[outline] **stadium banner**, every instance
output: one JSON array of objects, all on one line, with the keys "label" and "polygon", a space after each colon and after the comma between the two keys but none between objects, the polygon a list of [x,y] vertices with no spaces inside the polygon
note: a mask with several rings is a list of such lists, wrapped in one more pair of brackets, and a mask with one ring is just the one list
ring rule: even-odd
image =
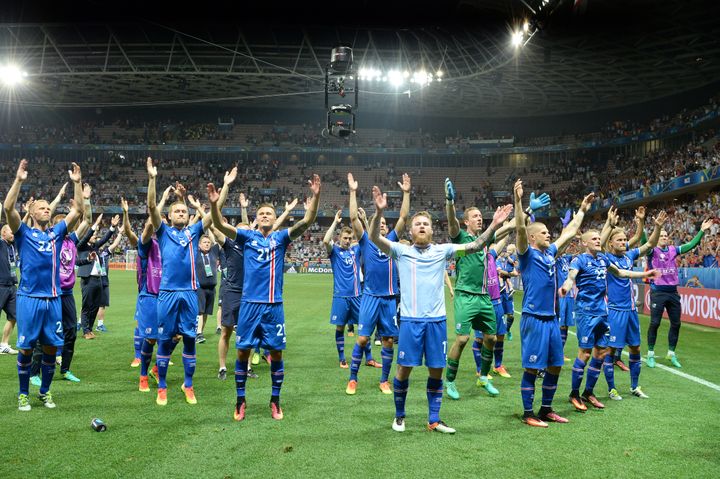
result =
[{"label": "stadium banner", "polygon": [[331,266],[327,265],[309,265],[307,266],[301,266],[299,269],[299,273],[320,274],[332,274],[332,270]]},{"label": "stadium banner", "polygon": [[[720,290],[707,289],[703,288],[689,288],[679,287],[678,290],[681,300],[681,321],[689,323],[698,324],[715,328],[720,328]],[[645,285],[644,303],[643,312],[648,315],[650,314],[651,301],[650,298],[650,285]],[[667,318],[667,312],[662,317]]]}]

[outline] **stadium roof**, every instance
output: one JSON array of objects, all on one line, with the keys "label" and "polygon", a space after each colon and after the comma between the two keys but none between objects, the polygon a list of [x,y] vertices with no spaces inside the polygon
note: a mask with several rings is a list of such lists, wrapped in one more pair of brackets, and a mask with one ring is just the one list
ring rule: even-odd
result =
[{"label": "stadium roof", "polygon": [[[323,108],[323,71],[332,48],[341,43],[353,45],[356,65],[388,70],[443,72],[442,80],[423,87],[408,84],[396,89],[386,82],[364,80],[361,84],[360,111],[444,117],[506,118],[583,112],[632,105],[701,87],[720,80],[720,2],[633,0],[618,2],[591,0],[550,0],[555,9],[524,48],[510,47],[510,32],[519,26],[543,0],[454,0],[425,4],[401,2],[385,9],[380,2],[362,1],[338,7],[322,2],[337,18],[308,13],[308,2],[298,2],[305,9],[288,11],[296,19],[277,21],[268,8],[248,9],[235,25],[223,20],[223,10],[213,9],[214,23],[205,9],[194,23],[148,13],[93,20],[82,14],[67,13],[41,21],[0,24],[0,57],[19,63],[28,74],[28,85],[4,94],[0,100],[29,105],[66,107],[81,106],[94,107],[216,103],[223,106],[264,107],[288,109]],[[415,4],[421,11],[405,10]]]}]

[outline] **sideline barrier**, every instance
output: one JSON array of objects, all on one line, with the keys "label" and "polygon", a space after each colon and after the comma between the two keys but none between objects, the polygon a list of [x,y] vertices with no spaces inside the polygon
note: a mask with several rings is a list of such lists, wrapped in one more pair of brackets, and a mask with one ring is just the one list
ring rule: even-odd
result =
[{"label": "sideline barrier", "polygon": [[[681,299],[681,321],[691,323],[698,324],[715,328],[720,328],[720,290],[701,288],[689,288],[679,287],[678,289]],[[643,312],[649,315],[651,303],[650,298],[650,286],[645,284]],[[664,313],[662,317],[667,318],[667,313]]]}]

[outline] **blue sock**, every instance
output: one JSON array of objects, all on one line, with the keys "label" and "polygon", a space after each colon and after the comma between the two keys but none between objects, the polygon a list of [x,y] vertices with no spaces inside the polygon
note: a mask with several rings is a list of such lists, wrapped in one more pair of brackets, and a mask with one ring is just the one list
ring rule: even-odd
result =
[{"label": "blue sock", "polygon": [[567,340],[568,333],[568,329],[566,328],[560,328],[561,339],[563,347],[563,349],[565,345]]},{"label": "blue sock", "polygon": [[184,384],[186,388],[193,387],[193,377],[196,367],[196,344],[195,339],[187,336],[183,336],[183,351],[182,358],[184,369]]},{"label": "blue sock", "polygon": [[368,341],[366,345],[364,350],[365,358],[366,363],[373,360],[372,351],[372,338],[368,338]]},{"label": "blue sock", "polygon": [[281,389],[284,379],[284,360],[278,361],[272,361],[270,365],[272,385],[272,389],[271,394],[273,398],[279,398]]},{"label": "blue sock", "polygon": [[154,344],[149,343],[147,340],[143,340],[141,348],[141,365],[140,376],[148,376],[149,367],[151,360],[154,347]]},{"label": "blue sock", "polygon": [[495,368],[499,368],[502,364],[504,348],[504,341],[496,341],[494,348],[494,355],[495,363],[494,361]]},{"label": "blue sock", "polygon": [[47,354],[43,352],[42,356],[41,365],[41,379],[40,394],[44,394],[48,392],[56,369],[55,354]]},{"label": "blue sock", "polygon": [[614,356],[609,354],[605,356],[603,363],[603,369],[607,384],[608,384],[608,390],[615,389],[614,374]]},{"label": "blue sock", "polygon": [[632,352],[629,356],[629,364],[631,383],[631,388],[634,389],[638,387],[639,377],[641,369],[641,354],[632,354]]},{"label": "blue sock", "polygon": [[158,340],[158,349],[156,355],[156,364],[158,368],[158,388],[160,389],[167,388],[166,379],[170,358],[177,343],[171,340]]},{"label": "blue sock", "polygon": [[523,375],[521,382],[521,393],[524,410],[527,413],[533,413],[533,405],[535,389],[535,383],[537,376],[533,374],[526,371]]},{"label": "blue sock", "polygon": [[141,351],[143,342],[141,336],[140,338],[139,328],[135,326],[134,333],[134,348],[135,356],[133,356],[137,359],[141,359]]},{"label": "blue sock", "polygon": [[362,360],[363,350],[360,345],[356,343],[354,346],[351,358],[350,373],[350,380],[356,380],[357,382],[357,377],[360,366]]},{"label": "blue sock", "polygon": [[391,368],[394,354],[394,351],[392,347],[390,348],[383,347],[381,351],[382,369],[380,382],[387,382]]},{"label": "blue sock", "polygon": [[588,365],[588,370],[585,391],[592,394],[595,385],[599,377],[603,362],[603,360],[592,357]]},{"label": "blue sock", "polygon": [[554,375],[546,371],[545,376],[543,380],[542,387],[542,401],[541,406],[544,408],[551,408],[553,399],[556,391],[559,375]]},{"label": "blue sock", "polygon": [[473,341],[473,347],[472,345],[473,355],[475,360],[476,366],[476,372],[479,373],[481,372],[482,361],[481,350],[482,343],[480,343],[477,341]]},{"label": "blue sock", "polygon": [[618,348],[620,349],[616,349],[615,353],[614,360],[617,361],[622,359],[622,354],[623,348]]},{"label": "blue sock", "polygon": [[236,393],[238,398],[245,398],[245,391],[247,376],[248,362],[236,360],[235,365],[235,375]]},{"label": "blue sock", "polygon": [[17,366],[19,381],[19,394],[29,395],[29,388],[30,372],[32,360],[32,355],[24,355],[20,352],[17,356]]},{"label": "blue sock", "polygon": [[428,415],[428,423],[431,424],[441,421],[439,415],[442,403],[443,383],[442,379],[435,379],[428,377],[427,384]]},{"label": "blue sock", "polygon": [[407,380],[401,381],[394,377],[393,382],[393,390],[396,413],[396,417],[405,417],[405,405],[409,384],[409,379]]},{"label": "blue sock", "polygon": [[344,347],[345,343],[344,332],[343,330],[337,330],[336,328],[335,335],[336,345],[338,353],[339,361],[344,361],[345,359]]},{"label": "blue sock", "polygon": [[572,368],[571,379],[571,387],[573,395],[579,395],[579,389],[583,379],[584,371],[586,364],[585,362],[578,358],[576,358]]},{"label": "blue sock", "polygon": [[58,348],[57,346],[57,351],[55,355],[57,359],[57,357],[62,357],[63,347],[64,346],[59,346]]}]

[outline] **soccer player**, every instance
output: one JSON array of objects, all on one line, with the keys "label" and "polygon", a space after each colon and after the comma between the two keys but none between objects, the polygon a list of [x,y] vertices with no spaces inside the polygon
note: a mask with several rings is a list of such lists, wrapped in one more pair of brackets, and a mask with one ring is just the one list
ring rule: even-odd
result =
[{"label": "soccer player", "polygon": [[[359,242],[360,252],[364,266],[364,289],[360,305],[357,342],[353,349],[348,383],[346,387],[346,394],[355,395],[357,386],[358,375],[363,353],[366,355],[366,365],[377,367],[377,363],[368,356],[372,345],[370,338],[375,328],[379,330],[383,347],[381,351],[382,367],[379,387],[383,394],[393,394],[388,380],[394,354],[394,337],[398,336],[397,317],[397,296],[399,289],[397,268],[392,259],[368,238],[373,232],[365,232],[358,215],[357,196],[358,183],[352,174],[348,172],[349,202],[349,210],[352,227]],[[405,173],[399,186],[403,192],[403,196],[399,216],[393,231],[389,232],[384,217],[380,222],[380,235],[395,243],[403,233],[410,206],[411,179]]]},{"label": "soccer player", "polygon": [[661,276],[650,283],[651,287],[650,301],[651,305],[651,316],[647,334],[648,345],[647,366],[651,368],[655,368],[656,362],[654,349],[656,344],[657,334],[664,310],[668,313],[670,324],[668,335],[668,350],[667,357],[676,368],[682,368],[675,352],[679,337],[681,310],[680,298],[677,288],[679,281],[676,263],[676,257],[689,252],[699,245],[705,233],[713,225],[713,218],[708,218],[700,225],[700,230],[690,242],[678,246],[672,245],[668,234],[665,230],[661,231],[657,247],[653,248],[648,254],[648,267],[657,269],[661,272]]},{"label": "soccer player", "polygon": [[[507,280],[499,273],[505,270],[496,263],[499,257],[499,253],[502,252],[509,239],[509,233],[504,238],[500,239],[489,247],[487,251],[487,287],[491,300],[495,314],[496,324],[496,339],[493,350],[494,362],[493,371],[503,378],[512,378],[503,365],[504,339],[507,332],[507,325],[502,293],[503,287],[507,288]],[[481,373],[483,364],[482,357],[482,347],[484,340],[482,333],[476,330],[473,351],[475,357],[478,373]],[[483,385],[479,377],[478,384]],[[513,228],[514,224],[510,223]]]},{"label": "soccer player", "polygon": [[418,212],[412,217],[410,233],[414,244],[408,246],[388,240],[379,233],[383,212],[387,205],[387,200],[378,187],[374,185],[373,194],[376,210],[370,225],[371,241],[397,262],[401,287],[401,319],[399,331],[397,370],[393,383],[396,414],[392,424],[392,429],[402,433],[405,429],[405,402],[409,385],[409,378],[413,367],[421,366],[424,356],[429,376],[427,381],[428,417],[427,429],[431,431],[452,434],[456,431],[440,419],[440,411],[442,400],[442,371],[445,366],[447,341],[445,298],[443,283],[447,260],[456,256],[463,257],[483,250],[500,224],[508,217],[512,210],[512,205],[498,208],[488,229],[471,242],[463,244],[447,244],[437,245],[432,242],[432,219],[427,212]]},{"label": "soccer player", "polygon": [[[612,275],[608,279],[607,289],[608,309],[608,319],[610,331],[609,344],[610,352],[605,356],[603,368],[608,385],[609,397],[615,400],[621,400],[622,398],[615,387],[614,378],[614,352],[628,345],[631,383],[631,392],[634,396],[644,399],[649,398],[638,385],[641,367],[640,344],[640,325],[635,302],[632,282],[628,279],[622,279]],[[623,229],[614,227],[610,232],[602,231],[601,240],[606,238],[604,258],[618,269],[631,271],[636,260],[657,246],[661,231],[667,219],[666,213],[662,210],[655,219],[654,229],[647,243],[642,245],[638,248],[627,250],[627,237]]]},{"label": "soccer player", "polygon": [[[525,370],[521,382],[521,393],[524,411],[522,421],[532,427],[549,427],[546,421],[562,423],[568,423],[567,419],[553,411],[552,404],[564,358],[559,325],[556,314],[555,302],[557,290],[555,260],[558,249],[563,247],[574,238],[581,224],[585,214],[594,200],[594,193],[589,194],[583,199],[579,211],[554,243],[550,244],[550,234],[546,226],[540,222],[527,224],[522,204],[523,192],[522,180],[518,179],[514,186],[516,241],[520,271],[524,288],[522,312],[520,325],[522,365]],[[535,383],[539,370],[545,370],[542,388],[542,403],[538,418],[533,409]]]},{"label": "soccer player", "polygon": [[[557,306],[558,310],[557,314],[560,327],[560,331],[563,348],[564,362],[570,359],[564,356],[564,349],[567,339],[569,328],[575,325],[575,315],[574,308],[575,304],[576,288],[572,288],[564,297],[557,297]],[[563,284],[567,278],[570,270],[570,265],[576,254],[575,245],[570,241],[563,249],[559,249],[556,255],[555,267],[559,285]]]},{"label": "soccer player", "polygon": [[[100,306],[98,310],[97,318],[98,324],[95,331],[108,332],[104,322],[106,309],[110,306],[109,273],[110,262],[113,255],[119,246],[122,239],[122,232],[119,231],[113,242],[108,246],[104,248],[98,248],[97,257],[100,266],[102,285],[102,292],[100,298]],[[111,221],[112,228],[116,228],[119,223],[120,219],[117,214]],[[117,224],[115,222],[117,218]]]},{"label": "soccer player", "polygon": [[514,320],[514,288],[512,282],[512,278],[519,276],[519,272],[516,270],[517,264],[516,248],[514,244],[511,244],[506,247],[506,251],[501,254],[502,260],[499,264],[500,268],[498,272],[502,280],[501,285],[501,292],[503,309],[505,316],[507,341],[512,341],[513,337],[511,330]]},{"label": "soccer player", "polygon": [[340,231],[338,244],[334,244],[333,237],[336,227],[341,221],[342,210],[338,210],[331,225],[323,238],[323,243],[332,265],[334,284],[330,323],[336,326],[335,338],[340,368],[348,369],[348,365],[344,354],[344,331],[347,324],[353,322],[358,322],[361,299],[360,272],[361,255],[359,243],[351,247],[353,236],[353,229],[344,226]]},{"label": "soccer player", "polygon": [[50,229],[50,205],[44,200],[36,200],[31,213],[33,228],[23,224],[15,206],[22,184],[28,177],[27,160],[23,159],[20,163],[13,183],[4,202],[6,217],[19,251],[21,268],[21,279],[17,294],[17,306],[18,348],[20,352],[17,363],[19,380],[18,410],[28,412],[31,408],[29,400],[29,371],[32,359],[32,351],[37,340],[43,345],[42,376],[39,398],[46,408],[52,408],[56,406],[50,393],[50,387],[55,370],[55,355],[58,346],[63,346],[61,301],[59,297],[61,244],[70,226],[71,229],[83,215],[81,172],[79,166],[74,163],[69,174],[74,186],[74,202],[67,217]]},{"label": "soccer player", "polygon": [[[496,339],[496,313],[488,289],[487,251],[483,250],[477,254],[460,257],[456,262],[457,275],[454,300],[456,337],[448,353],[446,376],[448,397],[456,400],[460,398],[455,382],[461,355],[470,338],[471,329],[482,333],[482,345],[480,349],[481,361],[481,369],[477,384],[488,392],[489,396],[496,396],[500,393],[493,385],[489,373],[492,366],[493,352]],[[456,214],[454,202],[455,192],[453,184],[448,177],[445,181],[446,201],[446,213],[450,238],[453,243],[459,244],[472,243],[482,231],[483,220],[481,211],[476,207],[466,208],[463,215],[463,221],[466,227],[466,231],[461,230]],[[498,230],[498,236],[503,237],[511,231],[513,224]],[[497,270],[495,269],[494,276],[497,281]],[[493,243],[497,238],[492,238]]]},{"label": "soccer player", "polygon": [[5,311],[7,321],[2,332],[2,339],[0,342],[0,355],[5,354],[17,354],[18,351],[10,347],[9,342],[10,335],[16,323],[16,287],[18,280],[16,271],[18,255],[14,245],[14,235],[9,225],[3,225],[0,232],[0,309]]},{"label": "soccer player", "polygon": [[223,221],[219,205],[219,194],[212,183],[208,184],[208,196],[211,203],[212,219],[216,228],[231,240],[236,241],[243,249],[244,267],[243,294],[237,323],[236,336],[237,357],[235,375],[237,396],[234,411],[234,420],[244,421],[246,408],[245,391],[248,363],[252,349],[258,345],[270,350],[272,387],[270,403],[271,417],[276,420],[282,420],[284,416],[280,403],[280,393],[284,377],[284,365],[281,352],[286,348],[285,323],[282,294],[285,253],[291,241],[300,237],[316,219],[321,186],[319,175],[314,175],[308,182],[312,195],[303,218],[287,229],[272,232],[277,213],[271,204],[260,204],[256,211],[258,230],[235,228]]},{"label": "soccer player", "polygon": [[205,229],[210,223],[209,215],[194,225],[188,226],[189,218],[188,209],[184,201],[177,201],[170,205],[169,219],[170,225],[164,223],[156,203],[155,183],[158,170],[149,156],[147,162],[148,182],[147,203],[151,222],[155,231],[161,256],[162,274],[157,303],[158,333],[158,350],[156,355],[158,371],[158,390],[156,402],[159,406],[167,405],[167,385],[166,378],[170,357],[176,345],[175,336],[182,336],[183,350],[184,381],[182,388],[187,404],[197,404],[193,386],[193,377],[196,365],[196,347],[195,343],[198,306],[195,290],[198,286],[195,265],[199,239]]},{"label": "soccer player", "polygon": [[[560,297],[566,296],[576,283],[578,291],[575,302],[575,316],[579,349],[572,370],[572,381],[570,401],[577,411],[583,412],[587,410],[586,401],[599,410],[605,405],[598,400],[593,391],[601,370],[607,351],[610,331],[606,298],[607,294],[607,272],[622,278],[643,278],[655,276],[655,270],[640,272],[618,268],[607,260],[602,252],[600,231],[590,229],[582,234],[581,241],[584,251],[572,260],[567,278],[558,291]],[[586,364],[589,368],[585,388],[581,396],[579,391]]]}]

